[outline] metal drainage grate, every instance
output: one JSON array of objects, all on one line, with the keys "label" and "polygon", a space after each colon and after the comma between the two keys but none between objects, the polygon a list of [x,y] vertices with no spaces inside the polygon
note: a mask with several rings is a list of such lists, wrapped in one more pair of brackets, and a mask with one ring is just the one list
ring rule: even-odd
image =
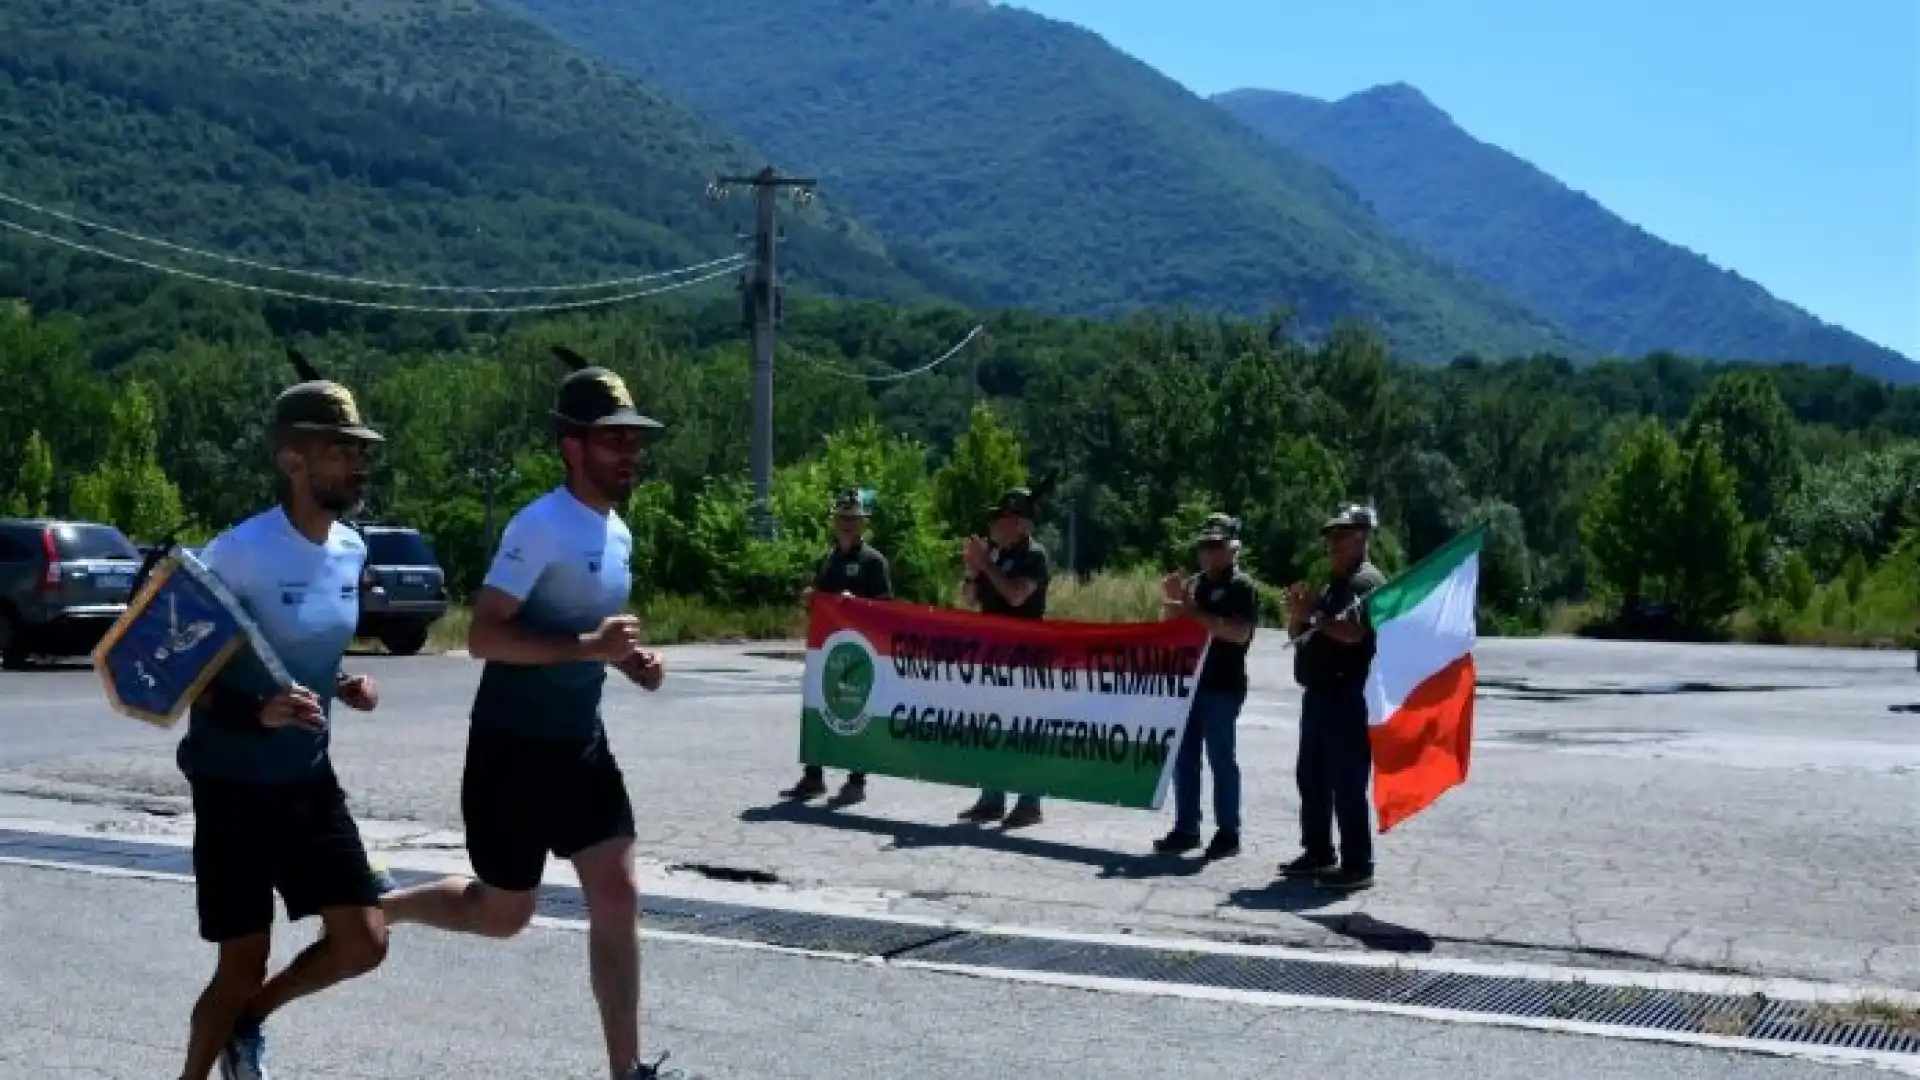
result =
[{"label": "metal drainage grate", "polygon": [[[747,905],[642,895],[642,926],[813,951],[929,962],[981,969],[1086,976],[1400,1005],[1698,1034],[1711,1034],[1869,1051],[1920,1055],[1920,1016],[1875,1018],[1863,1007],[1780,1001],[1758,998],[1440,972],[949,930],[864,918],[809,914]],[[0,857],[191,875],[191,851],[177,846],[0,830]],[[587,911],[579,888],[543,885],[536,910],[548,917],[582,919]],[[404,886],[432,879],[435,875],[402,869],[393,875]]]},{"label": "metal drainage grate", "polygon": [[1902,1026],[1873,1020],[1854,1007],[1711,994],[1352,965],[1327,962],[1202,953],[1135,946],[1067,942],[1001,935],[964,933],[911,951],[897,958],[987,969],[1043,972],[1424,1007],[1516,1017],[1559,1020],[1679,1032],[1733,1036],[1896,1053],[1920,1053],[1920,1021],[1910,1019]]}]

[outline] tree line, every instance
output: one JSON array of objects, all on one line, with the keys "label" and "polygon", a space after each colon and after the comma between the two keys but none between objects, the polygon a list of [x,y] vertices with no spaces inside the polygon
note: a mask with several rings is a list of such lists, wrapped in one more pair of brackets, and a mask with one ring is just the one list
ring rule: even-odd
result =
[{"label": "tree line", "polygon": [[[1488,523],[1481,615],[1489,632],[1524,633],[1585,623],[1621,632],[1816,640],[1905,640],[1920,591],[1911,519],[1920,467],[1920,396],[1832,368],[1701,364],[1666,355],[1581,366],[1551,355],[1420,367],[1392,362],[1378,338],[1352,324],[1307,341],[1281,315],[1254,321],[1157,311],[1114,323],[1008,314],[991,317],[979,348],[918,377],[892,378],[943,352],[975,323],[967,311],[804,300],[788,303],[776,364],[774,541],[752,538],[747,460],[750,359],[735,303],[663,307],[468,328],[454,347],[381,348],[363,334],[334,334],[297,343],[325,372],[354,388],[371,420],[387,434],[366,518],[420,527],[435,546],[457,595],[474,589],[505,517],[559,479],[545,412],[560,373],[549,347],[562,342],[622,372],[645,409],[668,425],[650,447],[647,480],[624,509],[636,537],[636,597],[686,596],[729,607],[788,603],[828,543],[827,508],[834,489],[862,485],[878,492],[874,530],[904,596],[939,603],[951,598],[961,536],[980,530],[982,508],[1007,484],[1051,480],[1039,532],[1063,573],[1125,573],[1188,565],[1191,530],[1214,509],[1241,517],[1249,571],[1271,587],[1317,572],[1319,522],[1337,501],[1371,498],[1382,515],[1377,558],[1391,572],[1475,523]],[[273,396],[294,378],[281,342],[259,335],[188,337],[105,372],[90,367],[86,324],[11,308],[0,319],[0,510],[108,520],[142,541],[185,521],[187,539],[204,538],[265,506],[272,491],[261,426]]]}]

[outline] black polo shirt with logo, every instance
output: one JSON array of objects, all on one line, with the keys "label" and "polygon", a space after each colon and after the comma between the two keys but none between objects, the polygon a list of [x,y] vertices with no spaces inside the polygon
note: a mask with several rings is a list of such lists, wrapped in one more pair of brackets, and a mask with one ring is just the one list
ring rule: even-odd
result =
[{"label": "black polo shirt with logo", "polygon": [[[1188,583],[1196,606],[1203,613],[1219,617],[1258,623],[1258,594],[1253,580],[1239,568],[1232,568],[1217,577],[1205,574],[1195,575]],[[1252,640],[1251,635],[1246,643],[1238,643],[1215,637],[1209,642],[1206,661],[1197,684],[1198,691],[1244,696],[1249,688],[1246,659]]]},{"label": "black polo shirt with logo", "polygon": [[814,586],[817,591],[839,594],[845,592],[867,599],[892,599],[892,593],[888,560],[868,543],[863,542],[850,553],[837,544],[817,569]]},{"label": "black polo shirt with logo", "polygon": [[1036,582],[1036,587],[1024,604],[1012,605],[996,591],[990,579],[984,573],[975,579],[975,594],[981,613],[1035,619],[1044,618],[1051,567],[1044,546],[1028,538],[1008,547],[991,551],[989,556],[1003,575],[1011,580],[1028,580]]},{"label": "black polo shirt with logo", "polygon": [[[1347,614],[1350,621],[1359,620],[1366,633],[1358,643],[1346,644],[1334,640],[1322,632],[1315,632],[1295,650],[1295,679],[1304,688],[1359,692],[1363,688],[1375,653],[1376,636],[1363,611]],[[1369,562],[1363,562],[1349,575],[1332,581],[1319,592],[1314,610],[1325,620],[1337,618],[1386,582],[1384,575]]]}]

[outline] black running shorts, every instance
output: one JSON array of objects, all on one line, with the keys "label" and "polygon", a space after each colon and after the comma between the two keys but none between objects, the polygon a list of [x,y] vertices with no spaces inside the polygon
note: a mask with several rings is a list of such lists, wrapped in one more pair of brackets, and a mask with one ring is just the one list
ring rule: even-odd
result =
[{"label": "black running shorts", "polygon": [[357,827],[336,777],[330,773],[308,782],[269,785],[201,778],[189,780],[195,817],[193,859],[201,937],[215,944],[270,931],[274,916],[274,895],[277,891],[291,920],[298,921],[332,908],[379,906],[379,890]]},{"label": "black running shorts", "polygon": [[531,891],[540,884],[548,854],[564,859],[610,839],[635,837],[634,817],[624,778],[602,734],[589,743],[539,739],[507,733],[475,729],[469,739],[461,795],[468,854],[477,877],[488,886],[509,891]]}]

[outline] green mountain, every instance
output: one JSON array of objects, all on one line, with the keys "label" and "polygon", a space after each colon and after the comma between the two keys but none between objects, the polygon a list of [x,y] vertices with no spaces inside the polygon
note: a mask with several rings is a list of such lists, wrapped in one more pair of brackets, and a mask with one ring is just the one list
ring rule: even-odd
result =
[{"label": "green mountain", "polygon": [[[0,6],[0,193],[178,243],[283,266],[412,282],[470,285],[570,283],[679,267],[742,251],[734,228],[753,219],[749,203],[710,204],[705,189],[717,171],[758,170],[763,159],[740,141],[659,94],[507,13],[474,0],[14,0]],[[101,362],[179,330],[215,325],[253,300],[157,284],[152,276],[0,230],[0,294],[118,324],[126,336]],[[891,247],[824,197],[803,212],[786,214],[782,266],[799,288],[896,301],[971,296],[971,286],[930,259]],[[153,251],[0,201],[0,219],[141,257],[287,289],[340,293],[336,287]],[[342,313],[270,301],[264,307],[278,330],[309,329]],[[401,296],[416,303],[476,304],[485,297]],[[731,274],[689,293],[707,297],[733,288]],[[563,297],[520,295],[495,301],[527,303]]]},{"label": "green mountain", "polygon": [[1404,236],[1555,320],[1577,337],[1611,353],[1636,356],[1662,350],[1711,359],[1799,361],[1845,365],[1871,376],[1902,383],[1920,381],[1920,365],[1775,297],[1759,285],[1619,218],[1604,206],[1507,151],[1476,140],[1415,88],[1398,84],[1371,89],[1334,102],[1266,90],[1233,91],[1214,98],[1231,116],[1333,170]]},{"label": "green mountain", "polygon": [[1404,355],[1435,361],[1463,353],[1583,352],[1545,319],[1397,238],[1332,173],[1252,132],[1204,100],[1083,29],[1010,8],[949,0],[511,0],[531,18],[665,90],[772,153],[783,169],[816,173],[829,191],[888,236],[915,243],[987,287],[990,302],[1055,312],[1109,317],[1147,305],[1187,304],[1251,315],[1291,306],[1303,330],[1322,330],[1340,316],[1357,315],[1377,325]]}]

